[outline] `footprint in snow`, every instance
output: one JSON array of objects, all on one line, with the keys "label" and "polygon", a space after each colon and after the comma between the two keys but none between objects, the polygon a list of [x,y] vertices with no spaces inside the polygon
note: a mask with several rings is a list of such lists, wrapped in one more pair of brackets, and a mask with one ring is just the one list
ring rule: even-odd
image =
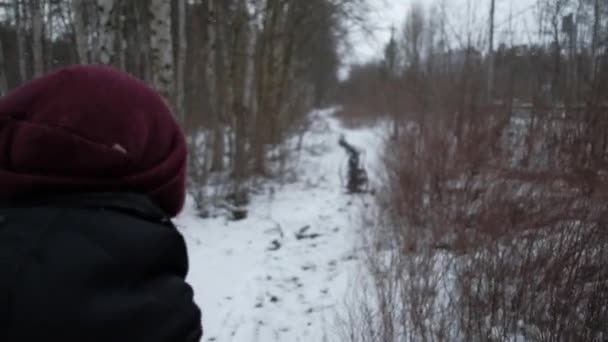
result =
[{"label": "footprint in snow", "polygon": [[276,239],[272,241],[270,246],[266,249],[269,251],[276,251],[281,248],[281,243],[277,240]]},{"label": "footprint in snow", "polygon": [[304,271],[315,271],[317,267],[316,265],[312,263],[308,263],[301,266],[301,269]]},{"label": "footprint in snow", "polygon": [[321,236],[321,234],[315,233],[310,233],[308,232],[312,226],[308,225],[299,229],[295,236],[297,240],[310,239],[315,239]]}]

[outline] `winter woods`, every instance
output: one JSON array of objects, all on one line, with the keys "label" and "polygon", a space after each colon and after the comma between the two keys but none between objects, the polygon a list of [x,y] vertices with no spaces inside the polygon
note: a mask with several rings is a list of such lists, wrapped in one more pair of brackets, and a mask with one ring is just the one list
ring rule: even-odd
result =
[{"label": "winter woods", "polygon": [[[133,1],[99,0],[2,0],[0,6],[0,92],[4,93],[25,81],[57,67],[77,63],[98,63],[112,65],[149,82],[172,104],[178,118],[191,138],[191,180],[198,191],[212,173],[228,179],[231,189],[223,192],[246,192],[246,183],[252,176],[269,176],[276,173],[267,153],[285,137],[313,106],[326,104],[335,87],[338,64],[338,49],[342,35],[342,26],[354,13],[358,0],[335,1],[331,0],[298,1],[294,0],[219,0],[171,1],[155,0]],[[202,193],[196,196],[201,207],[206,205]]]},{"label": "winter woods", "polygon": [[[608,237],[606,226],[608,151],[606,143],[608,116],[606,80],[608,73],[608,11],[605,1],[541,0],[497,23],[493,6],[504,1],[464,1],[464,8],[449,7],[448,1],[420,2],[405,13],[403,26],[395,29],[381,60],[355,67],[339,91],[345,104],[342,116],[352,123],[367,123],[382,119],[392,124],[386,143],[384,188],[378,199],[378,213],[364,222],[375,228],[367,234],[369,245],[368,267],[372,279],[365,299],[353,306],[350,324],[343,337],[349,341],[564,341],[568,340],[603,341],[608,335],[605,323],[608,319]],[[526,31],[524,15],[535,20]],[[475,7],[483,4],[483,20]],[[464,11],[459,20],[453,18]]]}]

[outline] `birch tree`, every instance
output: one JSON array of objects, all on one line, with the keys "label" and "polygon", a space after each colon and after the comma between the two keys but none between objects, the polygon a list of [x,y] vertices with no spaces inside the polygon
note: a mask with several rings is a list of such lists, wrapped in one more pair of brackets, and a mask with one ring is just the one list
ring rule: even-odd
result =
[{"label": "birch tree", "polygon": [[185,72],[187,52],[186,18],[187,20],[186,11],[187,4],[186,1],[177,1],[178,23],[178,28],[177,32],[178,38],[177,64],[176,69],[176,110],[178,115],[182,122],[185,120]]},{"label": "birch tree", "polygon": [[116,25],[115,36],[115,65],[122,70],[126,70],[127,60],[127,50],[125,44],[125,36],[126,20],[125,15],[127,4],[128,3],[120,1],[116,6],[116,8],[114,11],[113,19]]},{"label": "birch tree", "polygon": [[53,51],[54,47],[52,42],[53,36],[53,29],[55,25],[55,16],[57,12],[56,10],[57,4],[54,4],[53,1],[42,1],[39,5],[41,8],[41,43],[42,51],[41,55],[43,60],[43,70],[52,70],[53,60]]},{"label": "birch tree", "polygon": [[87,14],[88,24],[87,22],[89,45],[89,49],[90,53],[89,60],[90,63],[96,63],[100,62],[100,32],[101,30],[100,25],[100,21],[98,7],[97,3],[91,1],[83,0],[86,8]]},{"label": "birch tree", "polygon": [[44,70],[43,47],[43,18],[41,6],[42,6],[42,1],[38,0],[30,0],[31,23],[32,31],[32,44],[33,60],[34,64],[33,67],[34,77],[37,77],[43,74]]},{"label": "birch tree", "polygon": [[73,4],[74,8],[73,12],[74,14],[74,31],[76,46],[76,50],[78,58],[78,62],[82,64],[86,64],[89,62],[88,53],[88,31],[87,26],[85,22],[86,12],[86,7],[85,0],[73,0]]},{"label": "birch tree", "polygon": [[115,40],[116,30],[113,12],[114,12],[115,8],[114,0],[97,0],[97,9],[99,21],[99,62],[103,64],[113,64],[115,57]]},{"label": "birch tree", "polygon": [[25,37],[25,21],[24,16],[23,5],[21,0],[14,0],[14,14],[16,22],[16,29],[17,51],[18,59],[19,81],[22,82],[27,80],[26,62],[27,62],[26,56]]},{"label": "birch tree", "polygon": [[149,7],[150,18],[149,22],[150,26],[150,50],[152,82],[156,89],[170,102],[174,102],[174,68],[171,23],[171,2],[164,0],[150,0]]},{"label": "birch tree", "polygon": [[148,8],[144,2],[132,2],[134,17],[134,21],[133,23],[135,27],[137,40],[136,42],[132,42],[132,46],[136,47],[135,62],[136,74],[140,76],[143,79],[149,82],[152,78],[151,74],[150,41],[150,26],[149,21]]}]

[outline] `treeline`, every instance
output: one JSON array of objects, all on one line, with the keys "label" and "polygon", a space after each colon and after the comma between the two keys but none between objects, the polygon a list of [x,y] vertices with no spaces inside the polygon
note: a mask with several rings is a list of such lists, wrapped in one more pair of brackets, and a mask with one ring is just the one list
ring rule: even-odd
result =
[{"label": "treeline", "polygon": [[185,1],[146,0],[130,1],[104,0],[2,0],[0,4],[0,95],[25,81],[60,66],[78,63],[97,63],[113,65],[153,84],[171,103],[189,135],[191,144],[190,187],[202,209],[207,203],[204,186],[212,173],[227,174],[225,182],[230,185],[224,192],[239,193],[240,203],[246,200],[248,179],[255,176],[267,176],[273,173],[268,151],[282,141],[290,128],[301,120],[312,107],[326,104],[334,92],[339,61],[338,50],[345,33],[346,23],[357,19],[362,0],[205,0]]},{"label": "treeline", "polygon": [[[516,340],[550,341],[603,341],[607,338],[608,304],[608,206],[608,6],[604,0],[540,0],[531,8],[539,24],[526,44],[500,44],[496,50],[489,48],[490,27],[477,28],[455,35],[444,7],[413,6],[406,15],[405,22],[385,47],[383,60],[356,67],[340,89],[345,119],[360,123],[381,119],[392,123],[386,144],[384,191],[379,191],[377,215],[370,218],[368,267],[371,277],[364,299],[351,308],[344,333],[344,341],[493,341]],[[492,0],[479,2],[490,8]]]},{"label": "treeline", "polygon": [[[556,106],[579,107],[583,105],[597,106],[606,104],[608,97],[608,7],[602,0],[542,0],[526,10],[534,15],[535,25],[524,31],[526,39],[519,38],[518,42],[488,43],[490,29],[484,26],[455,33],[455,19],[446,12],[445,1],[440,1],[429,7],[415,4],[408,14],[403,27],[396,29],[386,46],[383,59],[354,67],[350,78],[342,84],[341,95],[344,103],[354,102],[348,108],[375,107],[369,113],[382,112],[396,117],[403,116],[402,112],[418,109],[430,110],[437,107],[472,110],[486,105],[503,104],[508,105],[525,103],[540,106]],[[448,97],[442,96],[454,87],[459,90]],[[386,90],[399,88],[399,93],[387,93]],[[501,23],[513,28],[521,23]],[[524,30],[521,26],[511,30]],[[489,8],[491,0],[485,3]],[[498,49],[488,47],[497,45]]]}]

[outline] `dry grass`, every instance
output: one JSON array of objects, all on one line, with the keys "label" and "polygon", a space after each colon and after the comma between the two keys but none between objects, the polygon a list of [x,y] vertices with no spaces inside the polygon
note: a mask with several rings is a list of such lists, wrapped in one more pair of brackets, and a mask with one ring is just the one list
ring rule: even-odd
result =
[{"label": "dry grass", "polygon": [[[370,230],[368,267],[373,285],[366,298],[350,309],[358,313],[351,316],[366,322],[364,333],[343,334],[347,341],[554,341],[604,341],[608,336],[608,247],[607,215],[608,183],[605,178],[606,153],[590,147],[592,142],[603,140],[593,134],[603,134],[582,119],[575,125],[547,125],[549,118],[538,115],[522,136],[525,140],[517,162],[513,162],[514,147],[501,138],[513,122],[508,115],[483,115],[470,112],[452,115],[428,115],[422,120],[412,119],[397,140],[392,141],[386,154],[387,187],[378,202],[380,214],[372,218],[375,229]],[[359,331],[362,325],[352,321]]]}]

